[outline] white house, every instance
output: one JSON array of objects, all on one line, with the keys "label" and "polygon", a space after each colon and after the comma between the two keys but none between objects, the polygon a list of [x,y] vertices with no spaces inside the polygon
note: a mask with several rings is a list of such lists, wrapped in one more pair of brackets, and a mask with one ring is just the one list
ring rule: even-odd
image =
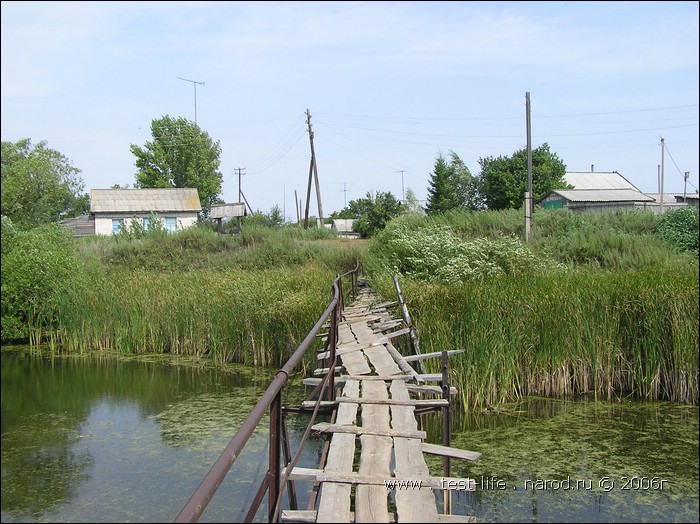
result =
[{"label": "white house", "polygon": [[197,190],[193,188],[165,188],[163,189],[92,189],[90,193],[90,212],[94,220],[94,233],[100,235],[109,235],[117,233],[124,227],[137,220],[146,228],[153,216],[160,220],[167,231],[177,231],[194,225],[198,219],[198,214],[202,209]]}]

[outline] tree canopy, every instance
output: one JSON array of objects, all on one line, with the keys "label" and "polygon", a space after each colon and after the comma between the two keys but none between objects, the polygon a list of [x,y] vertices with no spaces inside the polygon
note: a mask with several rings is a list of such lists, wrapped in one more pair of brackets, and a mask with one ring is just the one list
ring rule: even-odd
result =
[{"label": "tree canopy", "polygon": [[89,196],[83,193],[84,183],[79,170],[73,166],[69,159],[57,151],[47,147],[47,143],[42,141],[33,146],[30,139],[26,138],[15,143],[3,141],[1,145],[1,214],[11,219],[18,228],[25,229],[86,213],[89,209]]},{"label": "tree canopy", "polygon": [[[528,183],[527,160],[527,149],[516,151],[510,158],[505,156],[480,158],[481,173],[478,178],[479,184],[479,190],[488,208],[493,210],[508,209],[517,209],[522,207]],[[533,201],[538,202],[548,195],[553,189],[565,189],[570,187],[564,180],[566,166],[555,153],[550,152],[549,145],[545,143],[532,151],[532,183]]]},{"label": "tree canopy", "polygon": [[331,218],[357,219],[354,230],[360,234],[363,238],[372,236],[377,232],[385,227],[388,222],[393,218],[401,214],[403,207],[391,192],[368,192],[365,198],[353,200],[342,210],[331,214]]},{"label": "tree canopy", "polygon": [[173,118],[166,116],[153,120],[151,124],[152,141],[147,142],[143,148],[133,144],[129,147],[136,158],[135,165],[139,170],[135,176],[136,181],[134,186],[138,188],[197,188],[204,215],[207,215],[212,204],[223,202],[221,196],[223,177],[219,170],[221,149],[218,141],[214,141],[194,123],[183,118]]},{"label": "tree canopy", "polygon": [[431,176],[428,191],[427,214],[434,215],[460,208],[474,210],[481,209],[483,206],[481,202],[476,179],[472,175],[468,168],[455,152],[451,150],[449,161],[440,153],[436,160],[434,170]]}]

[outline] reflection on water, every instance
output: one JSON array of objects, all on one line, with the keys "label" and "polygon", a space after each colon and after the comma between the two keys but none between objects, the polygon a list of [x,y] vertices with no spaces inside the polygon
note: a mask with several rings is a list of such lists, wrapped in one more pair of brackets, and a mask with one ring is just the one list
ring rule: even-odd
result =
[{"label": "reflection on water", "polygon": [[[38,522],[173,521],[268,385],[275,370],[262,371],[240,366],[224,372],[153,357],[132,362],[110,358],[43,358],[23,352],[2,352],[2,522]],[[477,492],[455,492],[453,499],[453,513],[475,515],[481,522],[623,522],[698,522],[698,408],[662,403],[568,402],[534,399],[510,407],[499,414],[454,415],[452,446],[483,453],[479,462],[452,461],[452,476],[477,478]],[[267,426],[264,420],[202,516],[201,522],[242,521],[267,467]],[[322,438],[314,436],[298,465],[317,468]],[[441,443],[442,423],[439,414],[422,419],[430,441]],[[293,451],[307,424],[307,417],[288,415]],[[284,404],[295,406],[305,396],[302,386],[291,387]],[[433,476],[442,476],[442,459],[426,455]],[[296,487],[302,509],[307,507],[308,483]],[[624,477],[642,479],[623,489]],[[605,477],[615,484],[608,490],[601,482]],[[650,481],[655,478],[667,481],[662,487]]]},{"label": "reflection on water", "polygon": [[[177,366],[151,361],[125,361],[112,358],[40,358],[25,352],[2,352],[2,522],[72,521],[77,522],[124,521],[173,521],[269,384],[274,371],[235,366],[226,372],[183,365]],[[267,467],[267,420],[263,420],[219,490],[200,521],[237,521],[243,519]],[[302,458],[317,467],[319,442],[315,442]],[[298,441],[298,434],[292,434],[292,446]]]}]

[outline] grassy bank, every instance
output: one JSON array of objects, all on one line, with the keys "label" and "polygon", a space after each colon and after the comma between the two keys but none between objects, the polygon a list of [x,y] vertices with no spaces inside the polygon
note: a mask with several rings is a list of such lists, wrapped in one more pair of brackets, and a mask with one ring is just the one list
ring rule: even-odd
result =
[{"label": "grassy bank", "polygon": [[[110,350],[129,354],[166,353],[207,358],[219,363],[236,362],[262,366],[281,365],[314,325],[332,297],[331,284],[336,275],[353,268],[364,252],[364,243],[338,238],[328,232],[291,227],[250,226],[240,235],[220,235],[206,228],[195,228],[172,234],[164,233],[87,238],[76,241],[51,228],[41,232],[17,234],[17,243],[21,248],[13,248],[3,260],[3,290],[11,290],[3,304],[3,322],[13,305],[17,321],[26,331],[3,332],[3,338],[28,338],[32,344],[47,342],[66,351]],[[44,261],[55,259],[54,265],[62,269],[48,279],[36,264],[26,264],[40,252]],[[41,249],[52,238],[60,248]]]},{"label": "grassy bank", "polygon": [[[645,399],[662,399],[698,404],[698,254],[677,249],[656,234],[656,218],[650,214],[543,214],[533,228],[537,238],[530,246],[497,231],[518,231],[512,212],[497,212],[424,218],[414,217],[394,222],[372,245],[367,263],[372,285],[385,297],[396,296],[390,274],[397,273],[420,336],[423,352],[463,348],[467,353],[451,357],[452,375],[466,408],[483,408],[530,395],[569,397],[585,393],[609,400],[626,396]],[[439,371],[437,362],[427,362],[428,370]]]}]

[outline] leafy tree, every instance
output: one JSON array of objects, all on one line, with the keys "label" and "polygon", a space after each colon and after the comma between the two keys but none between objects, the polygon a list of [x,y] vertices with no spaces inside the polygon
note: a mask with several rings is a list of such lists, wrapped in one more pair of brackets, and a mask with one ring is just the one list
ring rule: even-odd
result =
[{"label": "leafy tree", "polygon": [[11,218],[16,227],[24,229],[87,213],[89,209],[89,198],[87,194],[81,194],[85,185],[80,175],[80,170],[74,167],[69,160],[59,152],[47,147],[47,143],[43,140],[33,147],[30,139],[22,139],[15,143],[1,142],[1,214]]},{"label": "leafy tree", "polygon": [[[500,156],[496,158],[492,157],[480,158],[481,173],[478,178],[479,190],[488,209],[498,210],[505,209],[517,209],[522,207],[528,183],[527,160],[527,149],[521,149],[509,157]],[[566,189],[571,187],[564,180],[566,166],[555,153],[550,153],[549,144],[545,143],[532,151],[532,183],[533,201],[538,202],[548,195],[553,189]]]},{"label": "leafy tree", "polygon": [[135,188],[197,188],[204,215],[208,215],[209,210],[213,204],[223,202],[220,196],[223,178],[219,170],[221,149],[218,141],[214,143],[211,138],[194,123],[180,117],[175,119],[166,115],[160,119],[153,120],[150,126],[154,141],[146,142],[144,149],[133,144],[129,147],[136,158],[135,165],[139,170],[135,176]]},{"label": "leafy tree", "polygon": [[448,162],[441,153],[436,160],[434,171],[431,176],[428,193],[427,214],[432,215],[443,213],[455,209],[465,209],[476,210],[482,208],[477,182],[465,164],[456,153],[452,151]]},{"label": "leafy tree", "polygon": [[359,233],[363,238],[370,237],[380,230],[382,230],[391,219],[402,213],[403,207],[391,192],[368,192],[365,198],[353,200],[342,211],[331,213],[331,218],[356,219],[354,230]]},{"label": "leafy tree", "polygon": [[404,209],[404,213],[425,214],[425,212],[414,192],[411,188],[407,188],[405,198],[405,202],[403,203]]}]

